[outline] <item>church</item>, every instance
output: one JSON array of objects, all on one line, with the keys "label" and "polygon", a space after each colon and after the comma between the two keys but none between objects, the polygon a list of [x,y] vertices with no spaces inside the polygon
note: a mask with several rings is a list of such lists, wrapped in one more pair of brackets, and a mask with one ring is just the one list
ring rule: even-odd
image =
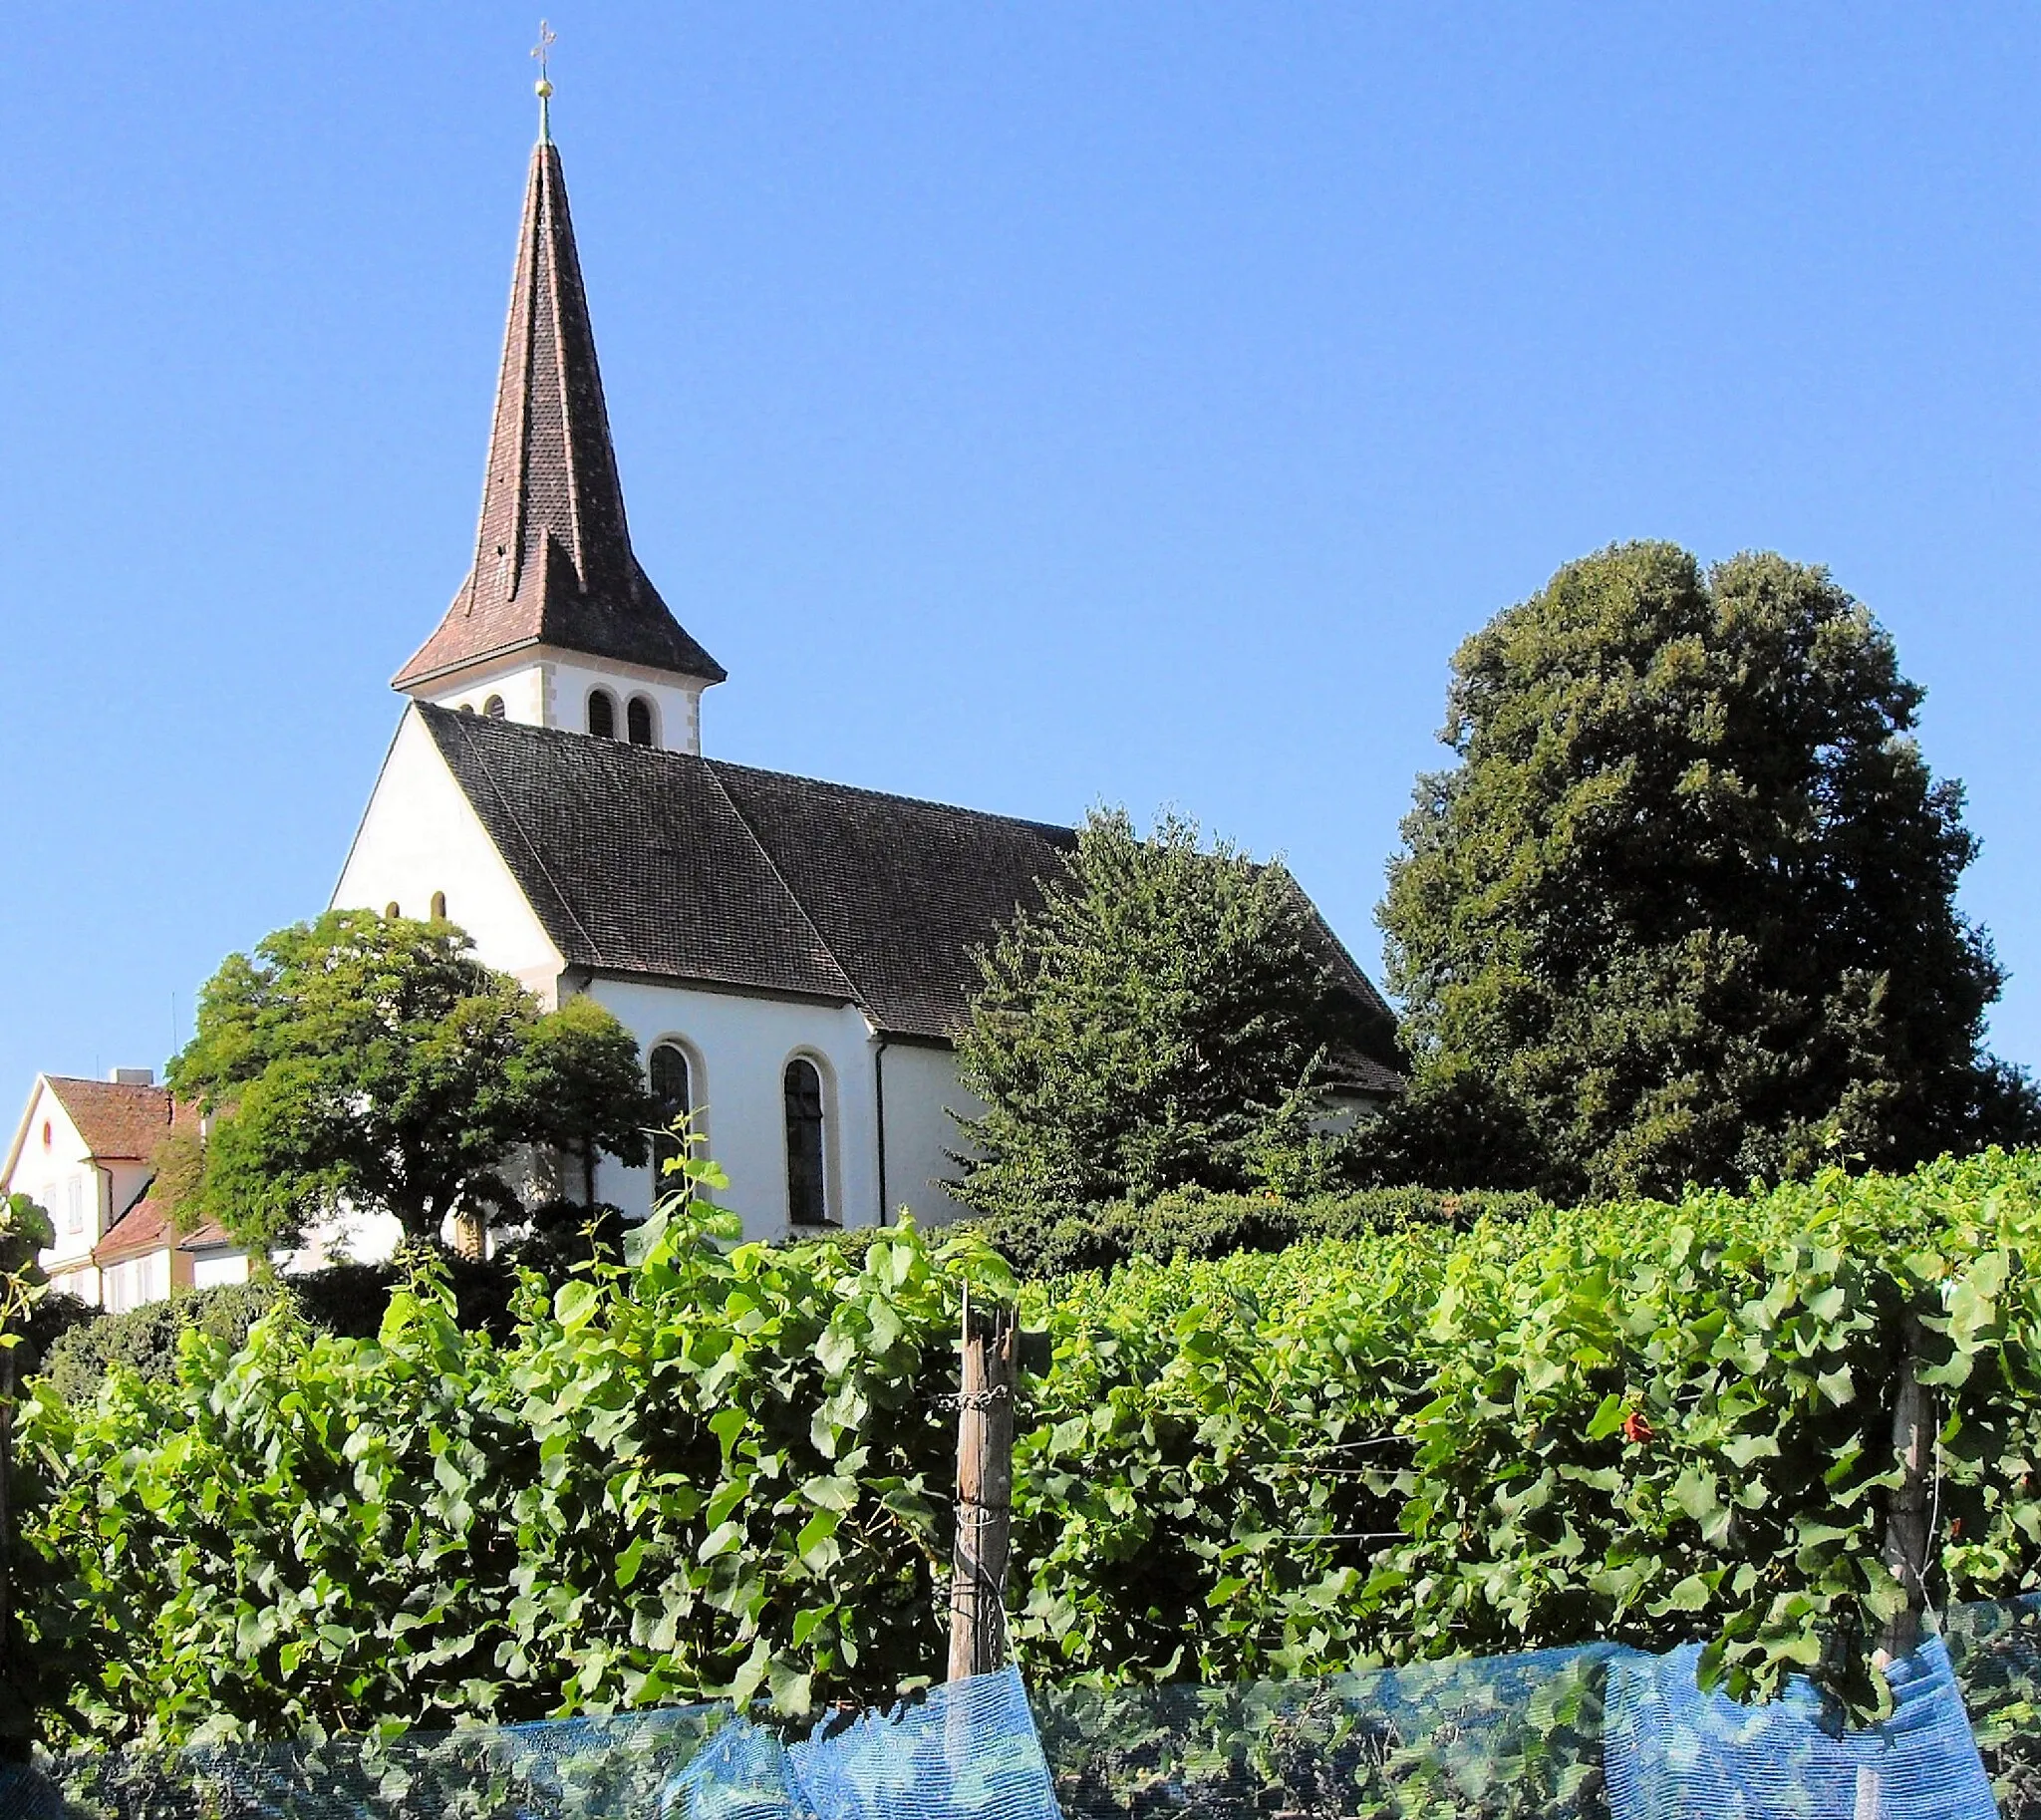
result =
[{"label": "church", "polygon": [[[954,1217],[956,1112],[969,1111],[951,1045],[977,975],[972,957],[1057,870],[1076,840],[1073,830],[732,764],[703,754],[701,700],[727,673],[673,614],[633,553],[559,154],[543,122],[529,167],[472,566],[437,626],[392,681],[408,700],[333,897],[333,906],[450,920],[469,933],[481,960],[516,977],[548,1006],[584,993],[607,1007],[637,1039],[665,1114],[687,1113],[731,1181],[724,1198],[753,1238],[887,1222],[905,1208],[924,1223]],[[1319,917],[1326,966],[1366,1027],[1387,1029],[1387,1007]],[[1340,1098],[1357,1107],[1400,1088],[1387,1056],[1353,1054],[1341,1065]],[[602,1159],[596,1197],[641,1215],[654,1197],[653,1173]]]}]

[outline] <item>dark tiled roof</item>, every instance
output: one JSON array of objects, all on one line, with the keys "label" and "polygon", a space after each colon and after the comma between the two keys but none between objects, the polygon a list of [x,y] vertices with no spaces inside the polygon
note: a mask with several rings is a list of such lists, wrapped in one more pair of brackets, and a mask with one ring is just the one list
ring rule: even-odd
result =
[{"label": "dark tiled roof", "polygon": [[726,672],[676,621],[633,555],[559,154],[548,140],[533,148],[490,442],[474,563],[439,626],[394,680],[401,689],[488,656],[540,644],[721,682]]},{"label": "dark tiled roof", "polygon": [[858,995],[732,805],[710,765],[700,758],[419,705],[437,744],[553,941],[570,965],[854,1001]]},{"label": "dark tiled roof", "polygon": [[122,1083],[80,1077],[46,1076],[47,1083],[84,1139],[89,1153],[96,1160],[149,1160],[168,1129],[171,1121],[171,1097],[166,1087]]},{"label": "dark tiled roof", "polygon": [[[1074,830],[420,705],[416,709],[547,931],[569,966],[818,997],[861,1006],[890,1035],[946,1038],[957,1028],[978,975],[971,958],[1021,905],[1032,905],[1075,841]],[[1392,1054],[1388,1008],[1319,918],[1326,963],[1352,997],[1365,1048],[1383,1059]],[[1380,1092],[1401,1084],[1386,1062],[1355,1053],[1338,1071],[1347,1084]]]},{"label": "dark tiled roof", "polygon": [[1054,874],[1076,842],[1073,830],[710,760],[710,767],[883,1030],[906,1034],[945,1035],[962,1019],[967,988],[979,978],[970,951],[987,943],[1020,906],[1039,903],[1038,880]]}]

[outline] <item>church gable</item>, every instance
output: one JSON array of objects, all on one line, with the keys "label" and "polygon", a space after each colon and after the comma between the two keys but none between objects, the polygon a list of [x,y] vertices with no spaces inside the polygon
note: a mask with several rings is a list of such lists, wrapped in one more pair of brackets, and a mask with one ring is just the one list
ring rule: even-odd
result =
[{"label": "church gable", "polygon": [[420,716],[440,711],[414,709],[401,722],[332,898],[333,907],[390,911],[421,920],[442,915],[469,933],[481,958],[549,999],[566,962],[544,922],[463,788],[458,785]]},{"label": "church gable", "polygon": [[568,965],[594,972],[648,976],[849,1003],[860,997],[705,762],[699,758],[422,706],[413,710]]}]

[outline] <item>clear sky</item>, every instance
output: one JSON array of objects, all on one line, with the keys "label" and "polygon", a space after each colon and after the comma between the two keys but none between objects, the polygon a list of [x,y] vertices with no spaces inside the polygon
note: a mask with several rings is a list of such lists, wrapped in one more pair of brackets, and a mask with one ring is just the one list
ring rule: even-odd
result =
[{"label": "clear sky", "polygon": [[[1416,771],[1431,764],[1454,644],[1568,560],[1617,538],[1670,537],[1709,559],[1754,546],[1825,564],[1887,623],[1927,698],[1922,744],[1936,771],[1963,777],[1983,852],[1962,893],[2015,975],[1993,1029],[2002,1054],[2041,1062],[2041,863],[2037,863],[2041,435],[2041,11],[2025,6],[1098,4],[550,4],[561,142],[638,550],[670,604],[731,674],[704,705],[707,751],[746,762],[1047,819],[1169,802],[1295,870],[1370,967],[1382,870]],[[400,710],[386,680],[436,623],[467,563],[527,147],[535,10],[498,4],[130,4],[13,0],[5,29],[0,483],[3,1098],[34,1072],[161,1062],[221,955],[324,907]]]}]

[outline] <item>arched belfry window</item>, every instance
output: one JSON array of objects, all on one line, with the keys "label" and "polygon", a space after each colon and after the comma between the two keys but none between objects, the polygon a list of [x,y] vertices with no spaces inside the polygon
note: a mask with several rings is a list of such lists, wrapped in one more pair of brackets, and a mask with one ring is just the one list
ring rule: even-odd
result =
[{"label": "arched belfry window", "polygon": [[665,1162],[682,1154],[683,1144],[670,1130],[675,1120],[693,1111],[691,1071],[685,1051],[673,1043],[662,1043],[652,1050],[649,1063],[650,1085],[657,1106],[653,1148],[653,1189],[654,1199],[680,1185],[666,1174]]},{"label": "arched belfry window", "polygon": [[599,738],[612,739],[616,737],[615,701],[606,690],[596,689],[590,692],[587,705],[587,722],[589,734]]},{"label": "arched belfry window", "polygon": [[788,1184],[788,1217],[792,1225],[820,1225],[830,1223],[826,1189],[825,1113],[821,1077],[813,1062],[797,1057],[787,1063],[783,1078]]},{"label": "arched belfry window", "polygon": [[491,719],[501,720],[506,718],[506,708],[503,698],[499,695],[491,695],[484,701],[483,712],[484,716]]},{"label": "arched belfry window", "polygon": [[446,899],[444,891],[437,891],[432,894],[430,902],[430,911],[432,919],[436,921],[444,921],[446,917]]},{"label": "arched belfry window", "polygon": [[650,747],[656,745],[653,710],[650,700],[643,696],[634,696],[629,701],[627,711],[628,739],[633,746]]}]

